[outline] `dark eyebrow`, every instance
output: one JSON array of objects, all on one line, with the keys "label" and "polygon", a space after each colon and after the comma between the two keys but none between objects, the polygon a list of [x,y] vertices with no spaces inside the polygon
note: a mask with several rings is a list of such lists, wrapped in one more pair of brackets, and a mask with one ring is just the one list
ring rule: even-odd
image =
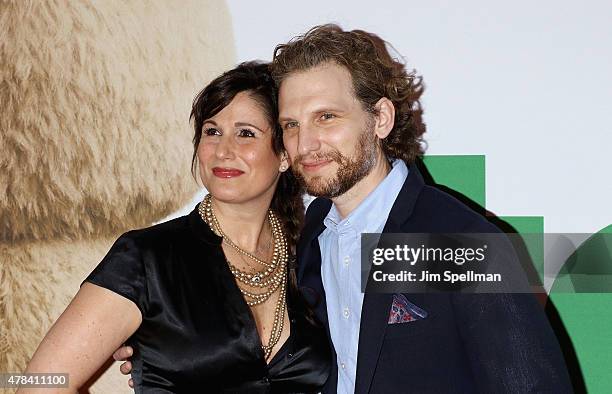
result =
[{"label": "dark eyebrow", "polygon": [[[258,130],[263,133],[265,132],[258,127],[250,123],[246,122],[236,122],[234,125],[237,127],[241,127],[245,126],[254,128]],[[209,123],[217,127],[218,127],[217,123],[213,120],[209,119],[203,122],[203,124]]]},{"label": "dark eyebrow", "polygon": [[245,122],[237,122],[236,121],[235,126],[239,127],[246,126],[254,128],[258,130],[263,133],[265,131],[252,124]]}]

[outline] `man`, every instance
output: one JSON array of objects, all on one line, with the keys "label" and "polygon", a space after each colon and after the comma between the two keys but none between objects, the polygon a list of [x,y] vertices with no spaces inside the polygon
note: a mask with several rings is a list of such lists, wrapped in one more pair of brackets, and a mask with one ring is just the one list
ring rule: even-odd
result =
[{"label": "man", "polygon": [[[298,251],[298,281],[302,287],[314,289],[321,297],[316,309],[318,316],[327,324],[335,352],[337,371],[328,382],[327,391],[342,393],[471,392],[570,392],[571,387],[559,346],[541,308],[531,294],[408,294],[403,298],[388,294],[360,293],[360,233],[459,232],[488,233],[500,232],[484,219],[450,196],[425,185],[414,162],[421,153],[421,138],[424,131],[419,100],[423,89],[419,79],[406,71],[403,65],[391,57],[383,40],[365,31],[344,31],[333,24],[315,28],[287,44],[277,46],[273,62],[273,75],[279,86],[279,115],[285,145],[295,172],[303,179],[309,194],[319,197],[309,207]],[[427,312],[426,317],[403,324],[388,324],[392,305],[403,300]]]},{"label": "man", "polygon": [[[425,130],[419,99],[423,90],[420,80],[390,56],[383,41],[375,35],[362,31],[344,31],[333,24],[315,28],[287,44],[278,46],[273,61],[273,74],[279,86],[279,110],[285,145],[295,173],[303,180],[309,194],[319,197],[309,207],[298,251],[298,280],[305,293],[310,295],[318,317],[327,326],[335,352],[334,369],[325,389],[328,393],[484,392],[572,392],[558,343],[541,309],[531,294],[362,294],[360,284],[360,233],[456,232],[487,233],[499,231],[484,219],[453,198],[425,184],[414,162],[422,153],[422,136]],[[426,313],[406,323],[389,324],[391,308],[398,303],[413,306]]]}]

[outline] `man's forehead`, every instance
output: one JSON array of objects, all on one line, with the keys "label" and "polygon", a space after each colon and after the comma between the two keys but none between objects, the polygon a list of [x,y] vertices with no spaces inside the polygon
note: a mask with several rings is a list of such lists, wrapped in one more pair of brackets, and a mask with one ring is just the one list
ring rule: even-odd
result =
[{"label": "man's forehead", "polygon": [[279,93],[279,109],[281,113],[285,110],[289,110],[296,106],[301,107],[306,107],[326,105],[350,105],[354,100],[353,88],[350,75],[345,68],[334,64],[318,66],[288,75],[281,83]]},{"label": "man's forehead", "polygon": [[295,71],[285,76],[280,85],[282,91],[284,86],[302,85],[302,87],[314,89],[323,87],[330,84],[342,85],[343,88],[352,87],[352,79],[350,73],[346,67],[330,62],[326,62],[303,70]]}]

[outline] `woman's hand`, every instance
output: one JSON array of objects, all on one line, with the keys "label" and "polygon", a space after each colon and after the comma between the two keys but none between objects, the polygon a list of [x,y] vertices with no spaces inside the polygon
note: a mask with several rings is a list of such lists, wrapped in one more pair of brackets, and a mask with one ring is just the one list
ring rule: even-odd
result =
[{"label": "woman's hand", "polygon": [[[142,322],[141,312],[133,302],[105,288],[86,282],[66,309],[51,328],[37,349],[27,368],[26,373],[68,373],[69,389],[45,390],[46,393],[55,392],[76,392],[110,357],[114,351],[133,334]],[[32,389],[20,389],[18,393],[28,393]]]}]

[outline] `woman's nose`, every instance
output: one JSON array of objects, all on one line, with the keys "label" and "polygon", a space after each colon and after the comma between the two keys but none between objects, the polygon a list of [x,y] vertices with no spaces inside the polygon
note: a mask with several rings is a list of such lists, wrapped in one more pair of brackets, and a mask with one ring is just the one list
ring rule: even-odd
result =
[{"label": "woman's nose", "polygon": [[233,139],[231,136],[222,136],[216,148],[215,153],[217,158],[222,160],[225,159],[232,159],[234,156],[234,149],[235,147]]}]

